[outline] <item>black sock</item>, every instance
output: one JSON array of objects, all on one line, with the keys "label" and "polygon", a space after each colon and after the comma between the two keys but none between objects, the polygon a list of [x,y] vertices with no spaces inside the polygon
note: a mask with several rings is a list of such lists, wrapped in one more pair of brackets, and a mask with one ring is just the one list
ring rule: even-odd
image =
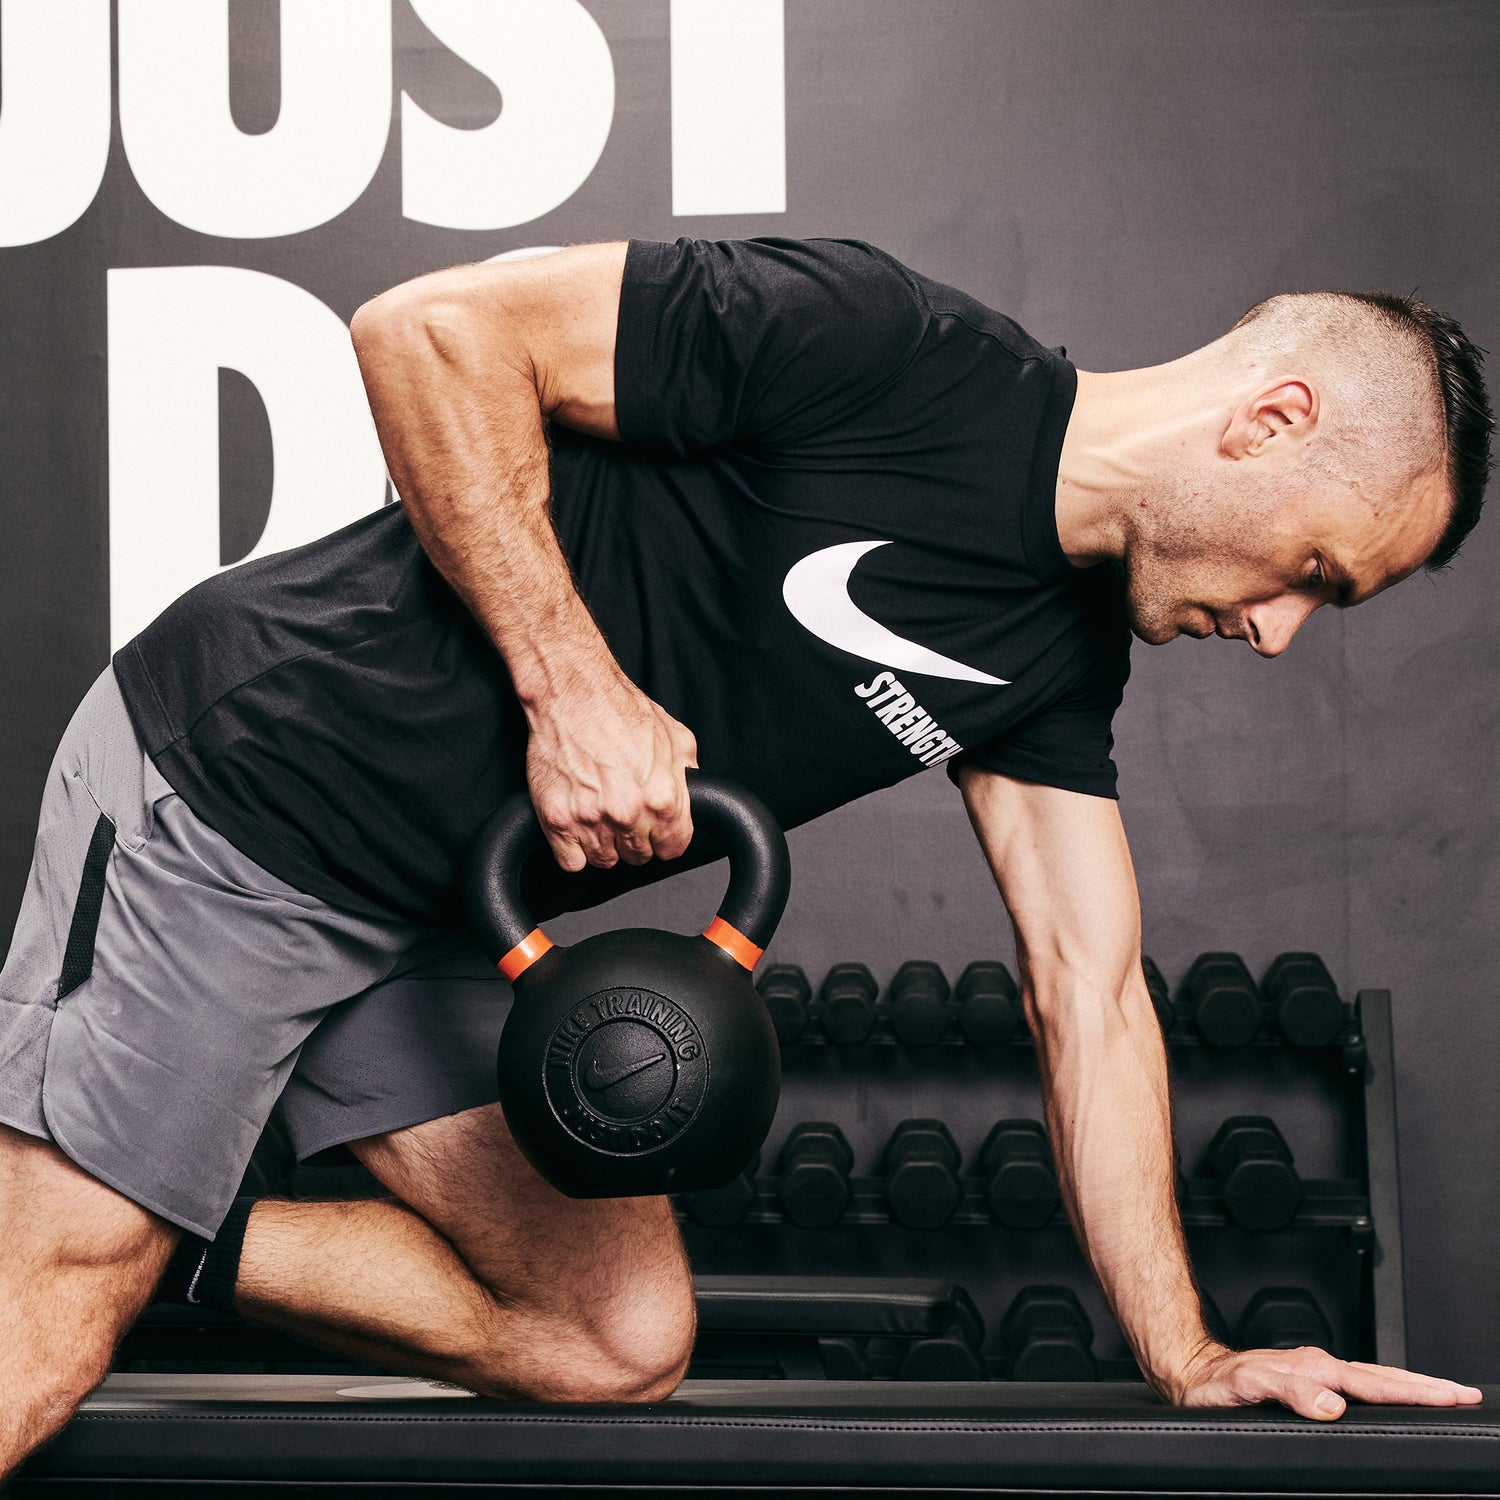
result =
[{"label": "black sock", "polygon": [[211,1242],[199,1236],[184,1232],[157,1286],[153,1300],[158,1303],[187,1304],[187,1289],[195,1278]]},{"label": "black sock", "polygon": [[211,1241],[189,1234],[184,1235],[158,1285],[155,1300],[233,1312],[235,1289],[248,1219],[257,1198],[241,1197],[234,1200],[215,1238]]}]

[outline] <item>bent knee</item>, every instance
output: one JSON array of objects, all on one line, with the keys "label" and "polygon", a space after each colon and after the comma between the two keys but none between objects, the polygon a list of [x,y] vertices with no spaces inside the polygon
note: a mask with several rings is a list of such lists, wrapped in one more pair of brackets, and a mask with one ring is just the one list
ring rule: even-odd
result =
[{"label": "bent knee", "polygon": [[677,1357],[648,1358],[644,1352],[629,1360],[615,1359],[595,1348],[578,1347],[571,1358],[561,1359],[523,1381],[521,1394],[533,1400],[572,1404],[649,1404],[665,1400],[678,1387],[685,1373],[690,1349]]},{"label": "bent knee", "polygon": [[664,1400],[682,1383],[692,1354],[694,1339],[694,1320],[690,1309],[686,1320],[675,1317],[631,1333],[623,1329],[600,1350],[599,1363],[610,1389],[603,1399],[615,1402],[648,1403]]},{"label": "bent knee", "polygon": [[664,1399],[682,1382],[692,1352],[696,1330],[696,1305],[691,1278],[684,1260],[676,1274],[654,1278],[649,1291],[638,1287],[633,1293],[616,1296],[605,1310],[594,1309],[587,1325],[598,1363],[608,1372],[615,1388],[610,1400],[647,1402]]},{"label": "bent knee", "polygon": [[485,1352],[480,1373],[487,1390],[542,1401],[585,1404],[650,1403],[666,1399],[683,1380],[692,1351],[695,1331],[695,1312],[690,1281],[680,1290],[634,1299],[605,1316],[573,1317],[550,1316],[527,1322],[522,1338],[525,1349],[497,1347]]}]

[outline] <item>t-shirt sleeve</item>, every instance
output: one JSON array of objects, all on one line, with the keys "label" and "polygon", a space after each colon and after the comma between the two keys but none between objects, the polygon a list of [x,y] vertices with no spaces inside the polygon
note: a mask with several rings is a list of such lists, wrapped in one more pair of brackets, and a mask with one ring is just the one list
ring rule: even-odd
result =
[{"label": "t-shirt sleeve", "polygon": [[968,750],[947,764],[948,775],[957,784],[961,766],[971,764],[1020,780],[1105,798],[1118,799],[1117,770],[1113,758],[1113,717],[1122,700],[1128,669],[1128,654],[1117,659],[1101,661],[1095,671],[1077,689],[1002,734]]},{"label": "t-shirt sleeve", "polygon": [[622,440],[684,455],[734,443],[793,445],[836,427],[903,372],[916,354],[931,316],[919,286],[898,262],[867,244],[837,240],[697,241],[685,238],[672,243],[632,241],[627,251],[615,353],[616,416]]}]

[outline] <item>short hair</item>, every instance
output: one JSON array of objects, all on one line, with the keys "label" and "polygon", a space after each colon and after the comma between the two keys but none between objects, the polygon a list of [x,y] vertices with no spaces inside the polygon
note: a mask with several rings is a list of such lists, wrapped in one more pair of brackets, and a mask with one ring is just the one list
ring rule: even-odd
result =
[{"label": "short hair", "polygon": [[[1435,422],[1441,412],[1443,460],[1450,497],[1450,513],[1443,533],[1423,566],[1433,572],[1448,566],[1479,519],[1492,466],[1491,448],[1494,420],[1484,380],[1483,356],[1456,321],[1412,296],[1387,293],[1316,292],[1284,294],[1257,303],[1236,322],[1231,334],[1254,324],[1266,342],[1290,347],[1325,346],[1365,367],[1366,380],[1359,382],[1368,391],[1371,374],[1388,408],[1383,425],[1395,432],[1394,419],[1410,428],[1410,397],[1414,389],[1427,392]],[[1412,444],[1424,446],[1420,433],[1413,433]],[[1404,372],[1390,370],[1393,363],[1407,367]],[[1372,372],[1372,359],[1386,368]]]}]

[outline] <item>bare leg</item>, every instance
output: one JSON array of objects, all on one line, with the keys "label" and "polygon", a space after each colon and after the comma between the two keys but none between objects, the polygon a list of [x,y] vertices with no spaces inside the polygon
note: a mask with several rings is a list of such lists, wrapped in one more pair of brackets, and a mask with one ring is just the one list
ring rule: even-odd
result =
[{"label": "bare leg", "polygon": [[0,1407],[0,1479],[62,1427],[82,1400],[105,1376],[118,1341],[148,1301],[181,1232],[82,1171],[51,1144],[0,1125]]},{"label": "bare leg", "polygon": [[520,1156],[496,1104],[351,1144],[357,1155],[399,1202],[313,1203],[261,1202],[249,1218],[236,1302],[245,1314],[384,1364],[491,1394],[564,1401],[660,1400],[679,1383],[691,1349],[694,1323],[691,1281],[676,1225],[666,1199],[572,1200],[548,1186]]}]

